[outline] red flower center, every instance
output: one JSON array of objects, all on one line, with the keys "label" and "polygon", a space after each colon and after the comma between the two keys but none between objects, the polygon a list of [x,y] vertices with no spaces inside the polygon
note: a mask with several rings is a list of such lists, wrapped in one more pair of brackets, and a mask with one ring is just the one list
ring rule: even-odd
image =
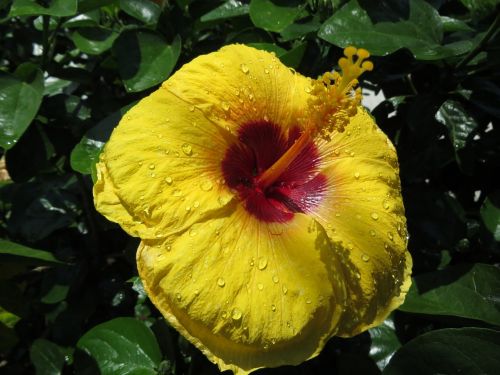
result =
[{"label": "red flower center", "polygon": [[243,125],[239,131],[239,142],[232,145],[226,152],[222,165],[222,169],[227,185],[237,191],[247,211],[259,219],[266,222],[285,222],[291,220],[296,212],[309,212],[320,203],[326,191],[327,179],[323,174],[318,173],[319,155],[317,148],[312,142],[306,145],[275,182],[269,186],[263,187],[258,182],[258,177],[269,168],[290,148],[300,135],[300,129],[297,127],[290,130],[287,137],[278,126],[266,121]]}]

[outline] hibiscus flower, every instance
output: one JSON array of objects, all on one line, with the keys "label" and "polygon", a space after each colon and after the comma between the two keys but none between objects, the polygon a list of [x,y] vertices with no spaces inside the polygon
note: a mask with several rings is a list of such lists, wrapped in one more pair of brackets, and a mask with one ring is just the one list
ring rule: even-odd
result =
[{"label": "hibiscus flower", "polygon": [[341,73],[327,73],[317,80],[307,78],[284,66],[273,54],[241,45],[230,45],[217,52],[201,56],[186,64],[157,90],[126,113],[107,143],[97,166],[98,180],[94,187],[95,204],[99,211],[141,241],[137,254],[138,271],[149,297],[169,323],[223,370],[229,369],[239,374],[246,374],[258,368],[300,363],[317,355],[331,336],[350,337],[381,323],[403,301],[410,284],[411,259],[407,250],[406,224],[400,190],[397,157],[394,147],[360,103],[360,90],[355,88],[358,76],[373,67],[366,51],[348,47],[339,63]]}]

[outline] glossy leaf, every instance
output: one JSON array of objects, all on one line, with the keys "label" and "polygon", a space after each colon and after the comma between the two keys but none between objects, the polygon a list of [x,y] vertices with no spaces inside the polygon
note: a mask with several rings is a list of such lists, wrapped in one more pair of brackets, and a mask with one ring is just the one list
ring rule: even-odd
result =
[{"label": "glossy leaf", "polygon": [[161,13],[161,9],[159,5],[154,2],[150,0],[120,0],[120,8],[125,12],[131,16],[147,24],[155,24],[157,23]]},{"label": "glossy leaf", "polygon": [[442,123],[448,128],[449,134],[455,150],[459,150],[465,147],[468,140],[478,126],[478,124],[472,116],[468,114],[463,106],[460,102],[453,100],[447,100],[441,106],[436,114],[436,120]]},{"label": "glossy leaf", "polygon": [[60,16],[58,17],[66,16],[70,16],[75,14],[77,10],[77,0],[53,0],[49,2],[47,6],[44,6],[42,2],[31,0],[14,0],[11,9],[9,16],[11,17],[16,16],[42,15]]},{"label": "glossy leaf", "polygon": [[[392,53],[402,48],[408,48],[418,60],[435,60],[463,53],[464,48],[456,49],[441,45],[443,35],[442,22],[437,11],[429,4],[423,0],[410,0],[410,11],[408,20],[393,22],[386,21],[374,23],[370,17],[369,13],[359,4],[358,0],[351,0],[324,23],[318,34],[324,40],[343,48],[352,45],[368,49],[372,55],[382,56]],[[397,14],[393,17],[401,18]]]},{"label": "glossy leaf", "polygon": [[249,5],[245,4],[238,0],[229,0],[207,13],[199,19],[203,22],[207,22],[212,21],[223,20],[244,15],[249,14]]},{"label": "glossy leaf", "polygon": [[399,309],[406,312],[434,315],[447,315],[479,320],[491,324],[500,325],[500,301],[498,297],[498,291],[500,291],[500,269],[494,266],[483,264],[474,264],[473,266],[465,265],[452,266],[439,271],[416,276],[404,303]]},{"label": "glossy leaf", "polygon": [[85,351],[97,364],[102,375],[114,375],[118,373],[151,374],[157,374],[156,370],[161,360],[161,353],[157,342],[152,332],[141,322],[132,318],[117,318],[110,321],[97,325],[81,337],[77,344],[78,348]]},{"label": "glossy leaf", "polygon": [[78,49],[85,53],[93,55],[99,55],[112,47],[114,40],[119,36],[118,32],[100,27],[84,27],[76,30],[71,36],[72,39]]},{"label": "glossy leaf", "polygon": [[55,258],[53,254],[49,252],[42,250],[35,249],[22,245],[12,242],[6,240],[0,239],[0,258],[4,261],[8,259],[17,259],[22,258],[26,262],[32,264],[61,264],[62,262]]},{"label": "glossy leaf", "polygon": [[276,32],[280,32],[288,26],[291,25],[301,12],[301,9],[298,2],[293,1],[263,0],[252,0],[250,3],[249,13],[250,11],[250,17],[254,25],[265,30]]},{"label": "glossy leaf", "polygon": [[290,50],[286,52],[279,55],[278,56],[283,63],[288,66],[293,68],[297,68],[301,62],[307,47],[307,43],[301,43]]},{"label": "glossy leaf", "polygon": [[392,317],[389,317],[380,325],[369,330],[371,341],[371,343],[369,355],[377,364],[380,370],[383,370],[393,355],[401,346],[401,342],[396,334],[394,322]]},{"label": "glossy leaf", "polygon": [[72,151],[70,160],[71,166],[74,170],[83,174],[90,174],[92,171],[92,167],[98,161],[99,155],[105,143],[109,138],[113,129],[117,125],[121,118],[126,112],[135,102],[120,109],[102,120],[94,127],[86,133]]},{"label": "glossy leaf", "polygon": [[492,234],[495,240],[500,242],[500,192],[498,191],[488,197],[484,202],[482,206],[480,211],[481,217],[486,227]]},{"label": "glossy leaf", "polygon": [[36,115],[41,103],[44,88],[42,72],[34,65],[30,63],[26,63],[19,66],[14,75],[10,75],[0,72],[0,101],[2,104],[0,107],[0,146],[6,149],[10,149],[14,145],[30,124],[33,119]]},{"label": "glossy leaf", "polygon": [[36,370],[36,375],[58,375],[62,373],[66,353],[62,348],[50,341],[45,339],[36,339],[33,343],[30,349],[30,358]]},{"label": "glossy leaf", "polygon": [[458,374],[465,375],[488,374],[496,374],[500,366],[500,358],[498,354],[500,350],[500,332],[492,330],[479,328],[463,328],[461,329],[445,329],[429,332],[414,339],[397,351],[383,372],[383,375],[398,375],[402,374],[409,375]]},{"label": "glossy leaf", "polygon": [[172,44],[167,44],[165,40],[159,34],[143,31],[130,31],[121,34],[114,44],[113,49],[115,55],[118,61],[118,69],[124,83],[126,89],[130,92],[135,92],[144,90],[160,83],[168,78],[176,63],[180,53],[181,45],[181,41],[179,37],[175,38]]}]

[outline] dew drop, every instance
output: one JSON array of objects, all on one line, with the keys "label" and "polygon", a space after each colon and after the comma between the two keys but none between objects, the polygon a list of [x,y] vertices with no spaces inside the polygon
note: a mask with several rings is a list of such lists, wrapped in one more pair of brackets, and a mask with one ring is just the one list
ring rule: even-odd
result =
[{"label": "dew drop", "polygon": [[181,147],[184,154],[188,156],[191,156],[192,154],[192,146],[186,143],[184,143]]},{"label": "dew drop", "polygon": [[369,232],[372,237],[375,237],[376,233],[374,230],[370,230]]},{"label": "dew drop", "polygon": [[264,270],[267,266],[267,258],[263,257],[259,259],[259,261],[258,266],[259,270]]},{"label": "dew drop", "polygon": [[306,88],[304,89],[306,93],[311,93],[312,90],[311,87],[307,86],[308,87],[304,87]]},{"label": "dew drop", "polygon": [[243,63],[240,66],[242,72],[246,74],[250,73],[249,72],[249,69],[247,65]]},{"label": "dew drop", "polygon": [[282,291],[284,295],[286,295],[288,291],[287,287],[284,285],[282,287]]},{"label": "dew drop", "polygon": [[180,197],[182,194],[181,190],[177,189],[175,189],[172,193],[173,196]]},{"label": "dew drop", "polygon": [[254,260],[253,257],[250,261],[250,266],[252,266],[253,268],[254,264]]},{"label": "dew drop", "polygon": [[180,293],[176,293],[176,299],[179,303],[181,301],[182,297]]},{"label": "dew drop", "polygon": [[374,213],[371,213],[371,218],[374,220],[378,220],[379,216],[376,212],[372,212]]},{"label": "dew drop", "polygon": [[393,233],[389,231],[387,234],[388,237],[392,242],[394,239]]},{"label": "dew drop", "polygon": [[361,274],[359,272],[355,272],[354,275],[357,279],[360,279],[361,278]]},{"label": "dew drop", "polygon": [[194,209],[195,208],[198,208],[200,206],[200,202],[199,201],[195,201],[193,204]]},{"label": "dew drop", "polygon": [[358,178],[359,180],[360,174],[359,172],[355,172],[354,175],[354,176],[357,180]]},{"label": "dew drop", "polygon": [[305,302],[307,303],[305,304],[311,304],[312,300],[311,302],[311,299],[307,298]]},{"label": "dew drop", "polygon": [[172,177],[169,176],[165,178],[164,181],[169,185],[171,185],[173,181]]},{"label": "dew drop", "polygon": [[229,112],[230,107],[229,103],[225,101],[224,100],[221,104],[223,110],[227,112],[228,110]]},{"label": "dew drop", "polygon": [[195,108],[194,104],[193,106],[192,104],[189,108],[190,113],[191,112],[194,112]]},{"label": "dew drop", "polygon": [[387,210],[390,208],[390,205],[387,200],[384,200],[383,204],[383,208]]},{"label": "dew drop", "polygon": [[219,279],[218,277],[217,284],[220,288],[221,286],[221,288],[225,286],[225,281],[221,276]]},{"label": "dew drop", "polygon": [[258,289],[262,291],[264,287],[262,283],[258,283],[257,285]]},{"label": "dew drop", "polygon": [[200,186],[203,191],[208,191],[212,190],[213,186],[212,182],[208,180],[207,180],[203,182],[202,182]]},{"label": "dew drop", "polygon": [[150,170],[154,170],[155,168],[155,164],[150,164],[149,167]]},{"label": "dew drop", "polygon": [[264,70],[265,74],[269,74],[269,70],[267,69]]},{"label": "dew drop", "polygon": [[276,306],[273,304],[271,307],[272,311],[275,312],[276,310]]},{"label": "dew drop", "polygon": [[242,317],[242,313],[238,308],[234,308],[231,316],[233,320],[237,321],[241,319]]},{"label": "dew drop", "polygon": [[279,281],[279,277],[276,275],[275,274],[272,278],[272,279],[274,283],[278,283]]},{"label": "dew drop", "polygon": [[191,207],[190,206],[186,206],[185,208],[186,212],[190,212],[191,211]]},{"label": "dew drop", "polygon": [[222,319],[225,320],[227,319],[227,312],[225,311],[224,310],[221,314]]},{"label": "dew drop", "polygon": [[191,237],[195,237],[198,233],[198,232],[195,228],[191,228],[189,232],[189,236]]},{"label": "dew drop", "polygon": [[367,262],[371,259],[370,258],[367,254],[363,254],[362,256],[362,260],[365,262]]}]

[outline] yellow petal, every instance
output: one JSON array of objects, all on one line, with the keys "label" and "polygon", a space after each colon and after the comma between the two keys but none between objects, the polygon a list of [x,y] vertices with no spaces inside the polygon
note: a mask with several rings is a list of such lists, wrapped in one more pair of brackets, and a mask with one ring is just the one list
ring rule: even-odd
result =
[{"label": "yellow petal", "polygon": [[170,79],[164,84],[172,93],[193,105],[213,121],[223,125],[232,131],[238,129],[242,124],[255,122],[268,121],[279,125],[284,129],[298,125],[297,119],[303,115],[307,100],[309,96],[306,90],[310,90],[310,79],[295,73],[279,61],[273,54],[242,45],[229,45],[216,52],[198,57],[182,68]]},{"label": "yellow petal", "polygon": [[298,364],[318,354],[327,339],[335,334],[337,323],[340,318],[345,296],[342,277],[332,247],[322,228],[310,218],[302,214],[295,215],[292,221],[285,224],[263,223],[248,214],[240,205],[226,206],[226,217],[193,225],[190,230],[164,241],[142,241],[137,257],[139,272],[149,296],[168,321],[223,370],[230,369],[239,374],[244,374],[261,367],[274,367],[286,364]]},{"label": "yellow petal", "polygon": [[331,142],[318,141],[320,151],[323,156],[323,172],[329,179],[329,188],[325,198],[314,215],[326,230],[329,237],[342,255],[346,284],[348,288],[349,305],[344,318],[340,323],[338,335],[347,336],[354,335],[382,322],[388,314],[402,303],[411,282],[410,276],[412,263],[407,247],[406,223],[400,189],[399,172],[395,149],[388,138],[377,126],[369,114],[360,107],[358,113],[351,121],[344,133],[334,133]]}]

